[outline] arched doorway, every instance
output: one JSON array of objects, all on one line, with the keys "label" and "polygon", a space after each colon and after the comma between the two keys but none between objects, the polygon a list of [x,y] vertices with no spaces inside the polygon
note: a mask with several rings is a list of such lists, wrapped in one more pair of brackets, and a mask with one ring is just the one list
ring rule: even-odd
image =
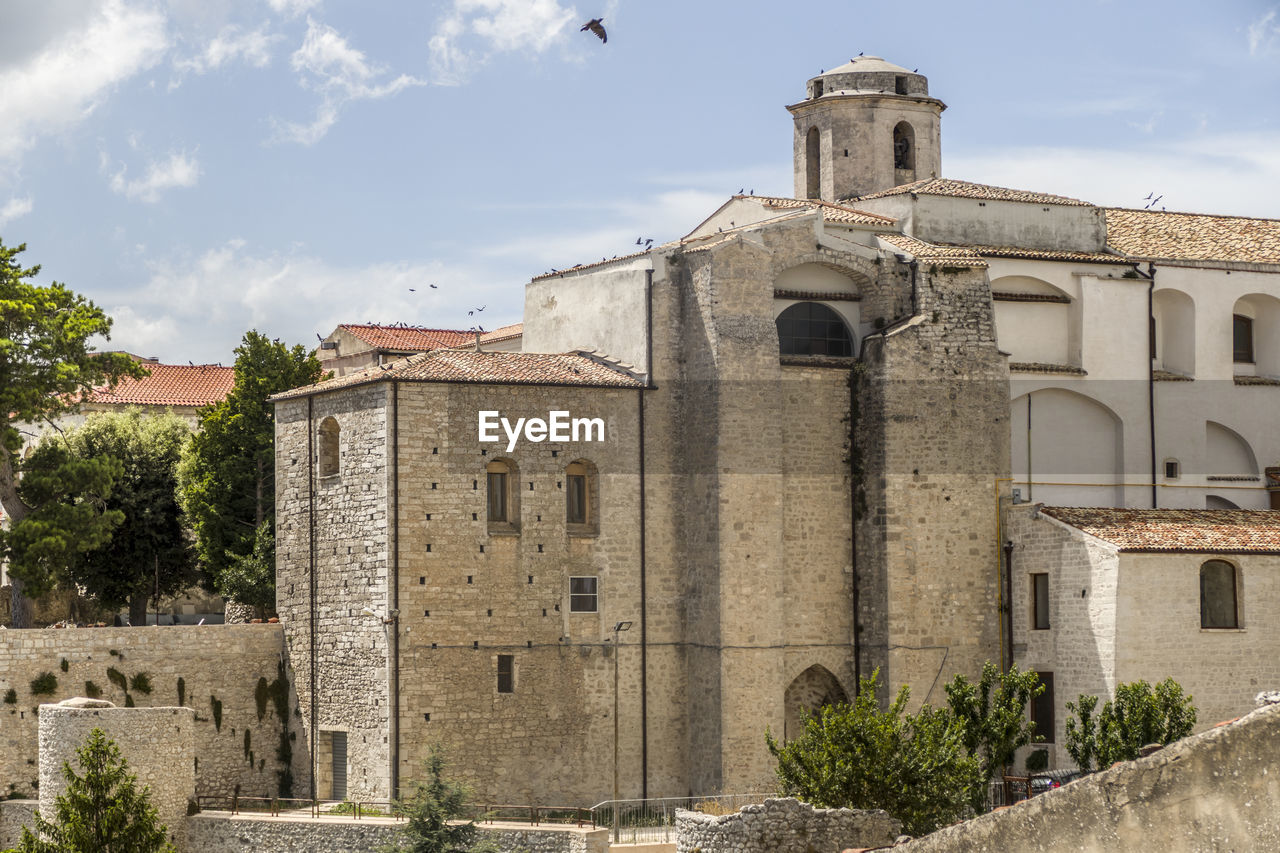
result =
[{"label": "arched doorway", "polygon": [[788,741],[798,736],[802,730],[805,716],[810,715],[829,705],[847,703],[848,697],[839,682],[831,672],[821,665],[813,665],[796,677],[786,689],[784,697],[785,715],[783,740]]}]

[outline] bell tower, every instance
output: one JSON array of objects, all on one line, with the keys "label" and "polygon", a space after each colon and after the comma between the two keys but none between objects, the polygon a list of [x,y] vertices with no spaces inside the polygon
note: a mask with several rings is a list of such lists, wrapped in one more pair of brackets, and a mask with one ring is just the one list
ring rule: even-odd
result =
[{"label": "bell tower", "polygon": [[813,198],[833,202],[869,194],[940,174],[940,116],[946,105],[928,94],[928,78],[873,56],[858,56],[846,64],[808,80],[805,100],[787,107],[794,119],[794,182],[796,198]]}]

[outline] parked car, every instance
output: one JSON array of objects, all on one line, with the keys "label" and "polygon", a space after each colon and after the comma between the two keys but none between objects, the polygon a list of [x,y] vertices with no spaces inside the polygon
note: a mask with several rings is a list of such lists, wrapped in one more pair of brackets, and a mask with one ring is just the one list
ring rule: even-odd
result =
[{"label": "parked car", "polygon": [[1031,788],[1033,796],[1058,788],[1080,777],[1080,771],[1071,769],[1061,769],[1037,772],[1031,775]]}]

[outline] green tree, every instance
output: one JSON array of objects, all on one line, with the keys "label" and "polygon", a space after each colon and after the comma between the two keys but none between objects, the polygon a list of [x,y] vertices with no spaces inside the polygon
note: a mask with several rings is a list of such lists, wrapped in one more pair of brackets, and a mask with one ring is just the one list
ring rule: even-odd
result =
[{"label": "green tree", "polygon": [[439,748],[433,748],[425,764],[425,778],[416,783],[414,794],[408,799],[398,804],[397,812],[407,819],[397,839],[380,849],[385,853],[496,853],[498,846],[489,840],[477,840],[478,830],[473,820],[467,820],[469,792],[467,788],[444,777],[444,760]]},{"label": "green tree", "polygon": [[1132,760],[1138,756],[1142,747],[1151,744],[1169,744],[1190,734],[1194,728],[1197,716],[1192,696],[1185,695],[1181,686],[1171,677],[1153,686],[1144,680],[1117,685],[1114,699],[1105,703],[1101,711],[1095,716],[1098,696],[1081,695],[1076,702],[1067,702],[1066,745],[1068,752],[1079,768],[1086,773],[1105,768],[1119,761]]},{"label": "green tree", "polygon": [[170,853],[175,850],[167,839],[167,827],[159,821],[157,811],[150,801],[148,787],[138,789],[136,776],[130,773],[117,745],[98,728],[91,731],[85,744],[76,751],[83,775],[77,774],[68,763],[64,763],[62,773],[68,788],[56,798],[55,818],[51,823],[36,812],[34,832],[24,826],[18,847],[8,853]]},{"label": "green tree", "polygon": [[881,808],[902,822],[906,832],[920,836],[962,818],[968,808],[974,788],[982,785],[979,761],[966,749],[964,726],[947,710],[925,706],[915,715],[904,713],[910,690],[904,685],[886,710],[881,711],[875,697],[878,672],[861,682],[859,695],[852,704],[829,705],[805,719],[803,731],[796,739],[782,745],[766,733],[767,746],[778,761],[777,774],[783,792],[821,807]]},{"label": "green tree", "polygon": [[980,760],[982,785],[975,789],[972,804],[977,812],[986,800],[986,786],[996,774],[1012,764],[1016,750],[1032,741],[1034,728],[1026,713],[1028,703],[1045,690],[1035,671],[1020,671],[1015,664],[1006,672],[988,660],[984,665],[979,681],[975,684],[959,674],[945,687],[951,712],[963,726],[966,749]]},{"label": "green tree", "polygon": [[[274,570],[263,574],[261,566],[274,567],[274,539],[267,538],[267,548],[257,547],[264,524],[269,534],[274,528],[274,413],[270,395],[318,381],[323,373],[319,362],[300,345],[290,347],[250,330],[236,350],[234,389],[224,400],[202,411],[200,429],[191,441],[179,469],[179,498],[193,531],[200,563],[222,595],[270,609],[274,601]],[[245,579],[257,579],[246,588]]]},{"label": "green tree", "polygon": [[70,581],[83,588],[104,607],[115,611],[127,604],[132,625],[145,625],[148,600],[176,594],[200,579],[176,498],[177,467],[191,431],[183,420],[172,413],[145,416],[135,409],[124,413],[100,413],[91,415],[83,426],[44,440],[26,464],[29,469],[40,470],[47,458],[69,457],[80,460],[114,459],[121,465],[104,506],[122,520],[104,545],[75,555],[66,571]]},{"label": "green tree", "polygon": [[[24,268],[16,259],[26,246],[6,247],[0,241],[0,503],[11,522],[8,530],[0,534],[0,559],[8,559],[12,586],[12,625],[29,628],[32,616],[28,593],[36,594],[50,583],[61,562],[81,548],[97,547],[96,534],[83,535],[83,513],[47,512],[36,522],[37,527],[20,533],[33,508],[18,491],[21,467],[18,455],[23,443],[20,425],[45,422],[76,409],[83,394],[96,387],[113,385],[124,376],[144,376],[145,368],[123,353],[96,353],[89,342],[95,335],[108,339],[112,321],[91,302],[56,281],[44,287],[29,281],[41,271],[39,266]],[[87,479],[104,492],[99,472],[80,467],[64,485],[71,489]]]}]

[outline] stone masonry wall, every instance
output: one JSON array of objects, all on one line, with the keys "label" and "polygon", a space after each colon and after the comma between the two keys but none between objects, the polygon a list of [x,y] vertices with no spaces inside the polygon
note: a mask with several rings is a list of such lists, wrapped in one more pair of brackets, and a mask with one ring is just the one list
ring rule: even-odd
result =
[{"label": "stone masonry wall", "polygon": [[[188,803],[195,792],[194,710],[184,707],[126,708],[104,707],[74,707],[69,704],[40,705],[39,741],[40,811],[46,820],[56,820],[56,800],[68,787],[63,774],[64,764],[81,773],[77,750],[83,746],[94,729],[99,729],[118,747],[130,773],[136,776],[139,789],[147,788],[150,802],[156,809],[159,821],[166,826],[170,839],[182,837]],[[78,700],[87,705],[110,705],[100,700]]]},{"label": "stone masonry wall", "polygon": [[[140,707],[184,705],[195,710],[196,793],[204,795],[231,795],[237,788],[242,796],[277,796],[283,770],[291,769],[295,795],[306,794],[308,764],[296,714],[292,675],[283,664],[283,632],[279,624],[127,628],[11,630],[0,632],[0,694],[11,689],[13,701],[0,704],[0,776],[6,793],[35,793],[37,776],[38,705],[95,692],[122,708],[130,702]],[[32,681],[43,676],[53,692],[33,695]],[[283,738],[293,751],[287,769],[278,759]],[[278,717],[276,695],[287,698],[285,719]]]},{"label": "stone masonry wall", "polygon": [[[389,793],[388,719],[389,713],[388,633],[378,617],[361,615],[365,609],[384,616],[389,611],[387,577],[389,557],[386,387],[375,385],[317,397],[312,402],[308,424],[308,399],[289,400],[276,407],[277,569],[277,610],[285,627],[290,661],[297,675],[300,718],[307,744],[316,744],[317,756],[324,751],[325,732],[346,732],[348,753],[347,795],[352,798],[385,798]],[[321,478],[314,457],[309,460],[308,433],[312,434],[314,454],[319,426],[329,416],[339,424],[339,473]],[[317,692],[316,731],[312,731],[312,684]],[[312,607],[315,611],[315,667],[312,671]],[[316,769],[319,781],[328,782],[331,775],[328,767]],[[333,795],[327,783],[316,790],[322,799]],[[310,569],[313,552],[316,567],[314,601]]]},{"label": "stone masonry wall", "polygon": [[39,800],[0,800],[0,849],[7,850],[17,846],[21,837],[21,832],[24,827],[30,827],[34,825],[34,815],[38,810]]},{"label": "stone masonry wall", "polygon": [[1013,806],[937,832],[894,849],[900,853],[977,853],[1005,850],[1035,853],[1110,853],[1117,850],[1274,851],[1280,847],[1280,705],[1257,710],[1238,721],[1177,742],[1145,758],[1125,762]]},{"label": "stone masonry wall", "polygon": [[901,823],[882,810],[818,809],[792,798],[767,799],[763,804],[745,806],[735,814],[714,816],[681,809],[676,814],[676,853],[834,853],[851,848],[882,847],[892,845],[901,832]]},{"label": "stone masonry wall", "polygon": [[[189,819],[185,846],[180,850],[204,853],[232,853],[267,850],[277,853],[366,853],[394,840],[404,823],[382,818],[366,818],[359,820],[328,818],[321,820],[211,814],[200,814]],[[522,827],[483,825],[477,836],[496,841],[500,851],[515,853],[608,853],[608,830],[570,827]]]}]

